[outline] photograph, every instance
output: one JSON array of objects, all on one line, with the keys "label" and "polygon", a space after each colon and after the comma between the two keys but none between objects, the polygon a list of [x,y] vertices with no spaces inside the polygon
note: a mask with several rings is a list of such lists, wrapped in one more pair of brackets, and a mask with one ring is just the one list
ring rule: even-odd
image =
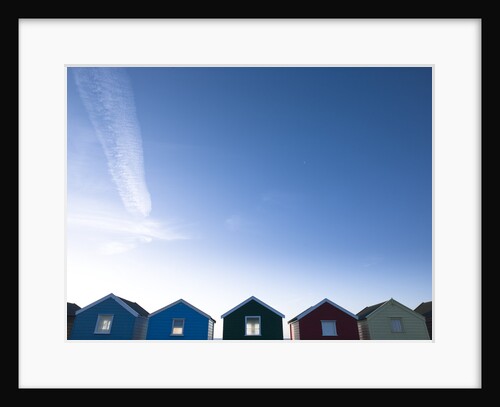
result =
[{"label": "photograph", "polygon": [[218,388],[350,389],[479,388],[484,384],[481,243],[482,98],[486,29],[481,18],[445,19],[155,19],[19,19],[19,145],[20,149],[19,388],[205,389]]},{"label": "photograph", "polygon": [[110,67],[68,66],[67,71],[67,272],[68,340],[432,340],[432,75],[432,67],[259,66],[255,67]]}]

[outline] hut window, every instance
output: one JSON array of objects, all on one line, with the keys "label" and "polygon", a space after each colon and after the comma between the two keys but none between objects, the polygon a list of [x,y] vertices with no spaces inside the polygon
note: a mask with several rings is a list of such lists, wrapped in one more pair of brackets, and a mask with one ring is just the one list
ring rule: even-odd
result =
[{"label": "hut window", "polygon": [[113,315],[105,315],[99,314],[101,315],[98,315],[97,321],[94,333],[97,334],[109,334],[111,330],[111,327],[113,319]]},{"label": "hut window", "polygon": [[391,321],[391,332],[398,333],[403,332],[403,330],[401,318],[392,318]]},{"label": "hut window", "polygon": [[322,336],[337,336],[336,324],[336,320],[327,321],[323,320],[321,321],[322,329]]},{"label": "hut window", "polygon": [[172,327],[172,331],[171,335],[176,335],[181,336],[183,335],[184,323],[184,319],[173,319]]},{"label": "hut window", "polygon": [[246,316],[245,319],[245,327],[246,325],[245,334],[247,336],[260,336],[261,334],[261,328],[260,330],[261,322],[261,317],[259,316]]}]

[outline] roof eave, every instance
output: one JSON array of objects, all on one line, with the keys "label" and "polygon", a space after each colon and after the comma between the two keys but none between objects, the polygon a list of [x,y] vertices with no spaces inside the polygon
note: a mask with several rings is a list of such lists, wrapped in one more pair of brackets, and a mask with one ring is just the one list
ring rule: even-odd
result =
[{"label": "roof eave", "polygon": [[221,318],[224,318],[235,311],[248,303],[253,300],[276,314],[282,318],[285,318],[285,315],[276,310],[257,298],[253,296],[252,296],[247,299],[233,308],[222,315],[221,314]]},{"label": "roof eave", "polygon": [[80,309],[75,312],[75,316],[89,309],[110,298],[114,300],[125,309],[133,315],[133,316],[138,317],[140,316],[138,312],[133,309],[127,304],[117,296],[112,293],[110,293],[104,297]]}]

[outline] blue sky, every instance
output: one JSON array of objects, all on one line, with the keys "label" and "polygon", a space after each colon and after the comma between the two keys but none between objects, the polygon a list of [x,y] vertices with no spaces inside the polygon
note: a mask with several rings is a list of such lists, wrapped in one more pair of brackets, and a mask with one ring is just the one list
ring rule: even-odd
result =
[{"label": "blue sky", "polygon": [[215,337],[222,337],[222,314],[253,295],[285,314],[284,331],[288,337],[287,321],[326,297],[354,313],[391,297],[412,308],[432,298],[432,69],[427,67],[187,67],[67,68],[67,301],[84,306],[112,292],[139,304],[151,313],[181,297],[215,318]]}]

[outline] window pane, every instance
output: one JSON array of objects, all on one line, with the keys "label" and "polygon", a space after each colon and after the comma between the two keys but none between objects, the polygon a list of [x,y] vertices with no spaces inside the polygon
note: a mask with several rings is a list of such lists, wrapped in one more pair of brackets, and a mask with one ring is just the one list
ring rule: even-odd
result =
[{"label": "window pane", "polygon": [[184,320],[180,319],[174,319],[173,321],[173,325],[172,334],[175,335],[182,335],[183,333]]},{"label": "window pane", "polygon": [[98,333],[109,333],[111,329],[111,325],[113,316],[111,315],[100,315],[99,314],[95,332]]},{"label": "window pane", "polygon": [[254,317],[249,317],[251,318],[246,318],[246,335],[260,335],[260,318]]},{"label": "window pane", "polygon": [[402,324],[400,319],[393,319],[392,318],[391,323],[392,332],[402,332]]},{"label": "window pane", "polygon": [[321,321],[322,325],[322,335],[325,336],[335,336],[337,335],[336,328],[336,321]]}]

